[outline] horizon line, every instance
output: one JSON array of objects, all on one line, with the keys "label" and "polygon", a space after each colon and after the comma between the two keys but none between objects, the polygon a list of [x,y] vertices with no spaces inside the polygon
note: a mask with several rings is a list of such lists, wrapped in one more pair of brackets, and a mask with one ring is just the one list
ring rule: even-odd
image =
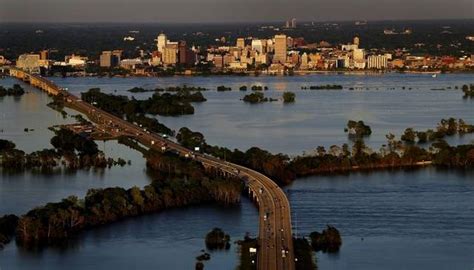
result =
[{"label": "horizon line", "polygon": [[[0,21],[0,24],[93,24],[97,23],[114,24],[166,24],[170,25],[175,24],[182,24],[180,25],[189,24],[240,24],[261,24],[284,23],[286,20],[269,20],[267,21],[208,21],[200,22],[196,21],[182,22],[160,21],[162,22],[146,21],[83,21],[85,22],[77,21],[62,21],[58,22],[52,21]],[[470,18],[435,18],[427,19],[429,18],[413,19],[375,19],[369,20],[365,19],[335,20],[297,20],[298,24],[315,22],[318,23],[337,23],[360,22],[368,22],[366,23],[375,22],[410,22],[433,21],[474,21],[474,18],[468,17]]]}]

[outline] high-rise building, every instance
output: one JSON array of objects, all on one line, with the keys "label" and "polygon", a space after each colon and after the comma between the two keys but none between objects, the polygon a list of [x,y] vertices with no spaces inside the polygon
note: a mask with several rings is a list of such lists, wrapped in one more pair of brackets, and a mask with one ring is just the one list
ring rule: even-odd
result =
[{"label": "high-rise building", "polygon": [[187,48],[186,41],[180,41],[178,45],[179,64],[186,64],[186,60]]},{"label": "high-rise building", "polygon": [[365,56],[365,52],[364,49],[354,49],[352,52],[353,55],[353,59],[356,61],[360,60],[364,60]]},{"label": "high-rise building", "polygon": [[286,35],[275,35],[274,40],[275,38],[274,45],[274,50],[273,63],[279,63],[283,64],[286,62],[287,56],[287,39]]},{"label": "high-rise building", "polygon": [[177,63],[178,45],[177,43],[169,43],[164,47],[163,56],[163,63],[166,65],[174,65]]},{"label": "high-rise building", "polygon": [[296,18],[292,18],[291,21],[291,28],[296,28],[297,24],[296,23]]},{"label": "high-rise building", "polygon": [[386,56],[384,55],[372,55],[367,58],[367,67],[370,69],[383,69],[387,67],[388,65],[388,61]]},{"label": "high-rise building", "polygon": [[123,51],[121,50],[113,50],[112,53],[112,58],[113,66],[115,66],[119,64],[121,60]]},{"label": "high-rise building", "polygon": [[101,55],[100,56],[100,67],[108,67],[108,68],[112,66],[112,52],[110,51],[103,51]]},{"label": "high-rise building", "polygon": [[242,49],[245,48],[245,39],[243,38],[237,38],[236,44],[236,48],[237,47]]},{"label": "high-rise building", "polygon": [[41,51],[40,52],[40,60],[48,60],[49,55],[49,51],[47,50],[43,50]]},{"label": "high-rise building", "polygon": [[120,62],[121,58],[122,52],[121,50],[116,50],[112,51],[103,51],[101,55],[100,56],[100,67],[105,67],[109,68],[118,66]]},{"label": "high-rise building", "polygon": [[252,39],[251,47],[252,45],[252,50],[254,50],[260,53],[263,53],[264,51],[264,46],[262,40],[258,39],[254,39],[253,41]]},{"label": "high-rise building", "polygon": [[301,60],[300,69],[307,69],[308,67],[308,56],[306,52],[301,56]]},{"label": "high-rise building", "polygon": [[353,44],[359,46],[360,44],[360,38],[357,36],[355,36],[353,40]]},{"label": "high-rise building", "polygon": [[163,53],[164,50],[167,44],[167,38],[165,34],[163,33],[161,33],[157,38],[157,50],[162,53]]}]

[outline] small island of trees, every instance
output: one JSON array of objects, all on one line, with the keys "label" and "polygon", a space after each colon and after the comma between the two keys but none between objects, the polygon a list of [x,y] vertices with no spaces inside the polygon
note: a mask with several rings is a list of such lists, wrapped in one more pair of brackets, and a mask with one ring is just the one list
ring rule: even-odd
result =
[{"label": "small island of trees", "polygon": [[265,97],[263,93],[259,92],[255,92],[250,94],[244,96],[244,97],[242,100],[247,103],[256,104],[266,102],[270,102],[277,101],[277,99],[269,98]]},{"label": "small island of trees", "polygon": [[369,136],[373,133],[372,132],[371,128],[362,121],[357,121],[349,120],[347,124],[347,127],[343,130],[347,132],[350,138],[360,138],[364,137]]},{"label": "small island of trees", "polygon": [[317,232],[313,232],[310,234],[311,244],[314,250],[317,251],[329,252],[330,253],[338,252],[342,244],[342,239],[338,230],[334,227],[328,225],[326,229],[322,231],[322,233]]},{"label": "small island of trees", "polygon": [[2,86],[0,86],[0,97],[7,96],[22,96],[25,92],[23,88],[18,84],[14,84],[12,88],[5,88]]},{"label": "small island of trees", "polygon": [[334,84],[333,85],[329,84],[325,85],[321,85],[313,86],[302,86],[301,89],[304,90],[338,90],[342,90],[343,88],[343,86],[342,85],[338,85]]},{"label": "small island of trees", "polygon": [[217,87],[217,91],[222,92],[227,91],[231,91],[232,89],[231,87],[227,87],[223,85]]},{"label": "small island of trees", "polygon": [[444,139],[445,137],[457,135],[462,135],[474,133],[474,125],[468,124],[462,119],[448,118],[450,119],[442,119],[438,124],[436,130],[430,129],[423,131],[417,131],[412,128],[408,128],[403,132],[405,133],[401,136],[401,140],[407,143],[413,143],[417,142],[420,143],[433,142],[440,139]]},{"label": "small island of trees", "polygon": [[464,98],[474,98],[474,84],[470,84],[468,87],[468,85],[464,85],[462,86],[462,90],[464,94]]},{"label": "small island of trees", "polygon": [[205,242],[207,249],[211,250],[222,249],[226,249],[226,250],[230,249],[230,236],[223,231],[223,230],[219,228],[215,228],[207,234],[205,240]]},{"label": "small island of trees", "polygon": [[295,97],[296,97],[295,93],[291,92],[284,92],[282,96],[284,104],[285,103],[291,103],[295,102]]},{"label": "small island of trees", "polygon": [[120,158],[116,161],[110,158],[106,158],[103,152],[99,151],[96,143],[92,140],[81,136],[67,129],[55,130],[55,136],[50,140],[55,149],[45,149],[27,154],[23,151],[16,149],[16,146],[13,142],[0,139],[0,167],[6,172],[16,172],[28,169],[38,169],[44,172],[51,172],[52,170],[61,166],[70,170],[74,170],[86,168],[104,168],[116,165],[124,166],[127,162]]}]

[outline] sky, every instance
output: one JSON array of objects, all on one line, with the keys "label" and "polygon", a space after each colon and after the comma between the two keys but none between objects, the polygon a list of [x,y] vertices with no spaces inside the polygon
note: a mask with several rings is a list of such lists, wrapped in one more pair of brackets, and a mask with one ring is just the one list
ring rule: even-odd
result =
[{"label": "sky", "polygon": [[284,21],[290,18],[295,18],[300,21],[333,21],[356,20],[394,20],[417,19],[474,19],[474,0],[284,0],[155,0],[0,0],[0,22],[150,22],[154,23],[225,22],[243,22]]}]

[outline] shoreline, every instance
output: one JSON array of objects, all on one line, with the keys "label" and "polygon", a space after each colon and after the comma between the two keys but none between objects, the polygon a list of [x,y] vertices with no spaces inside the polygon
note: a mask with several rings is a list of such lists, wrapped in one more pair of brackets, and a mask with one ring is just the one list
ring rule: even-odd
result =
[{"label": "shoreline", "polygon": [[[381,76],[389,74],[423,75],[437,75],[460,74],[474,74],[474,70],[459,70],[443,71],[439,70],[429,71],[415,71],[417,70],[409,71],[385,70],[386,71],[378,70],[343,70],[339,71],[335,70],[309,70],[307,71],[294,71],[293,74],[271,73],[267,72],[258,74],[254,71],[250,71],[239,73],[227,73],[223,74],[217,73],[206,74],[204,73],[196,73],[188,74],[178,73],[171,75],[156,75],[152,74],[142,75],[133,74],[119,75],[103,75],[78,73],[66,76],[42,76],[45,78],[155,78],[178,77],[286,77],[301,76],[324,75],[333,75],[356,76]],[[9,76],[0,76],[1,80]]]}]

